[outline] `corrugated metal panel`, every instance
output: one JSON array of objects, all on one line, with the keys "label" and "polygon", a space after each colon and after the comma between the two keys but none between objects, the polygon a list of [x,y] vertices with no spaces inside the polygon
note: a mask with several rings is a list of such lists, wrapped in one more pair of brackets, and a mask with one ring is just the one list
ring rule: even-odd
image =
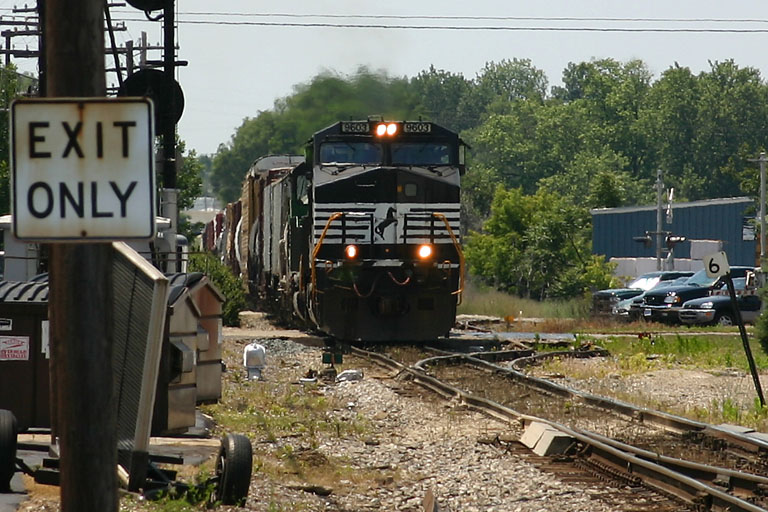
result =
[{"label": "corrugated metal panel", "polygon": [[142,257],[123,243],[114,243],[113,271],[114,289],[113,367],[114,375],[114,396],[116,400],[118,456],[119,463],[130,473],[129,489],[134,490],[145,480],[152,417],[163,338],[162,333],[165,323],[168,280]]},{"label": "corrugated metal panel", "polygon": [[[756,240],[743,240],[743,228],[745,220],[754,216],[754,202],[749,198],[730,198],[722,199],[673,204],[673,223],[668,225],[664,214],[662,230],[692,239],[722,240],[731,265],[756,265]],[[632,239],[641,236],[648,232],[656,232],[656,206],[638,207],[592,210],[593,232],[593,253],[603,255],[607,258],[616,257],[655,257],[655,235],[650,235],[653,240],[649,248]],[[690,242],[684,242],[675,246],[675,258],[690,258]]]},{"label": "corrugated metal panel", "polygon": [[48,299],[48,284],[47,279],[36,281],[0,281],[0,302],[15,303],[47,303]]}]

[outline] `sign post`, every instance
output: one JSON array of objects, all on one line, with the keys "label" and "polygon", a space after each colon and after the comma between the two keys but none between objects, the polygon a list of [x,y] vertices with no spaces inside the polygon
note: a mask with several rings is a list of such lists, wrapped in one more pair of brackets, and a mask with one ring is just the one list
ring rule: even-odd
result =
[{"label": "sign post", "polygon": [[721,251],[710,255],[704,258],[704,263],[707,275],[711,278],[724,277],[729,293],[734,316],[739,327],[741,337],[755,387],[761,406],[765,407],[765,401],[755,362],[749,345],[746,331],[743,322],[738,304],[734,286],[727,258],[726,253]]},{"label": "sign post", "polygon": [[[116,418],[112,368],[113,312],[112,246],[107,243],[110,228],[99,233],[103,213],[127,219],[139,194],[138,182],[129,194],[130,181],[116,180],[115,187],[91,176],[76,179],[75,168],[64,167],[60,179],[56,164],[25,186],[19,166],[25,155],[15,151],[14,208],[26,208],[30,222],[15,225],[16,230],[31,237],[46,236],[45,226],[39,228],[37,221],[44,217],[60,228],[82,227],[76,239],[81,242],[96,234],[91,243],[65,243],[54,234],[49,267],[49,315],[50,327],[52,428],[58,440],[61,502],[61,512],[97,511],[114,512],[118,510],[116,467],[117,463]],[[106,94],[104,47],[104,0],[46,0],[39,3],[46,75],[40,89],[53,98],[104,98]],[[82,125],[70,117],[48,120],[42,112],[18,112],[26,120],[27,158],[32,162],[46,161],[60,164],[99,160],[99,119],[88,115],[82,119]],[[130,126],[109,128],[102,123],[102,137],[117,128],[121,144],[123,132],[132,141],[133,132]],[[102,158],[106,158],[106,140],[102,139]],[[63,147],[48,146],[55,141],[64,142]],[[106,166],[101,169],[105,177],[112,171]],[[112,193],[109,204],[102,201]]]}]

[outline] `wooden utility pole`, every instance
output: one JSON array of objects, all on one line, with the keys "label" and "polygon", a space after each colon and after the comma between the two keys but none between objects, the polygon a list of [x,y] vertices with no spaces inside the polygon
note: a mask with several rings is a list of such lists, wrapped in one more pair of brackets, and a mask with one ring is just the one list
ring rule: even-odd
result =
[{"label": "wooden utility pole", "polygon": [[[57,404],[56,431],[59,437],[61,488],[61,511],[66,512],[110,512],[118,510],[116,473],[116,450],[115,415],[113,403],[112,340],[112,309],[111,246],[107,244],[74,244],[58,243],[51,246],[49,309],[53,373],[52,398]],[[106,90],[104,54],[104,0],[38,0],[45,3],[44,44],[46,49],[47,91],[49,97],[104,97]]]}]

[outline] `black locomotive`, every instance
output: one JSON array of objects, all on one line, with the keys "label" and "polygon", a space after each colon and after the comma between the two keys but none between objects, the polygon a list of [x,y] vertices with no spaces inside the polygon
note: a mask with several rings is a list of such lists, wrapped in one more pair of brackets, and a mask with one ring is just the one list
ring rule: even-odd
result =
[{"label": "black locomotive", "polygon": [[447,335],[453,325],[464,282],[464,263],[460,240],[460,183],[464,170],[464,145],[457,134],[428,121],[340,121],[314,134],[306,147],[305,156],[272,156],[259,159],[248,172],[240,201],[228,206],[223,232],[227,257],[260,301],[343,342],[429,341]]}]

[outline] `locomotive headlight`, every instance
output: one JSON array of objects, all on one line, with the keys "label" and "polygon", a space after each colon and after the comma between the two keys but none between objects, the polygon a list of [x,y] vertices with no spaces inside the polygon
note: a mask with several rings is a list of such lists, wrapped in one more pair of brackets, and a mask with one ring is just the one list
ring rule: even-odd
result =
[{"label": "locomotive headlight", "polygon": [[347,247],[346,245],[344,252],[346,257],[351,260],[355,259],[358,255],[359,251],[358,252],[358,247],[355,245],[348,245]]},{"label": "locomotive headlight", "polygon": [[433,249],[431,245],[427,244],[424,244],[418,247],[417,253],[418,257],[423,260],[427,259],[431,257],[433,253]]},{"label": "locomotive headlight", "polygon": [[398,131],[398,123],[381,123],[376,126],[375,131],[376,135],[381,137],[385,135],[390,136],[395,135]]}]

